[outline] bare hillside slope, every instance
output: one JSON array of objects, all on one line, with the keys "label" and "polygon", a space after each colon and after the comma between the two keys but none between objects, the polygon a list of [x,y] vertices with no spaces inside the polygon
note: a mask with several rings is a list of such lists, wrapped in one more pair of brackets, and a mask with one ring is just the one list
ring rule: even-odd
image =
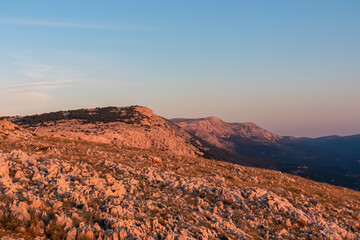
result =
[{"label": "bare hillside slope", "polygon": [[81,139],[61,137],[49,132],[36,133],[1,121],[0,126],[0,237],[6,236],[15,239],[196,239],[360,239],[360,192],[333,186],[274,171],[245,167],[223,162],[196,157],[170,154],[166,151],[120,146],[111,143]]}]

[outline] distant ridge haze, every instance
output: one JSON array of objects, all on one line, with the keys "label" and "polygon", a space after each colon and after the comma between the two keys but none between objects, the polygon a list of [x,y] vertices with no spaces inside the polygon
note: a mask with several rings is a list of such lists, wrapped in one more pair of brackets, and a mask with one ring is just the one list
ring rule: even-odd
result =
[{"label": "distant ridge haze", "polygon": [[[349,135],[360,134],[360,117],[356,116],[351,116],[355,113],[349,113],[350,106],[344,106],[342,111],[337,111],[336,107],[332,110],[332,114],[326,112],[331,111],[318,106],[307,113],[305,106],[284,106],[279,109],[276,105],[271,105],[266,108],[259,109],[251,108],[254,99],[250,100],[242,99],[243,102],[235,102],[232,104],[224,105],[221,101],[218,103],[209,102],[207,106],[205,103],[200,106],[196,102],[185,108],[176,104],[171,108],[163,108],[158,105],[147,105],[155,111],[156,113],[169,119],[180,118],[205,118],[209,116],[215,116],[229,123],[234,122],[252,122],[276,134],[283,136],[306,137],[319,137],[333,135],[345,136]],[[270,101],[268,98],[257,101]],[[313,105],[318,105],[314,101]],[[289,101],[285,99],[282,101]]]}]

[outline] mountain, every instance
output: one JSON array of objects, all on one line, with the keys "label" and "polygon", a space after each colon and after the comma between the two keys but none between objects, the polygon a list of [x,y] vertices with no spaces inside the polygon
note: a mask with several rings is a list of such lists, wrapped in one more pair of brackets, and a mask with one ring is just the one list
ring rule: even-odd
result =
[{"label": "mountain", "polygon": [[[150,240],[191,239],[360,239],[360,192],[310,180],[277,171],[242,166],[189,154],[190,147],[178,139],[179,135],[171,135],[169,140],[179,142],[184,154],[174,154],[174,145],[159,145],[152,134],[144,136],[145,129],[163,134],[160,139],[171,133],[176,134],[178,129],[146,108],[130,107],[61,112],[29,117],[17,117],[10,120],[21,123],[21,127],[4,120],[0,122],[0,240],[23,239],[145,239]],[[117,127],[133,136],[137,130],[140,137],[149,137],[158,148],[141,143],[144,148],[114,144],[113,139],[100,131],[116,131]],[[103,117],[100,112],[105,112],[113,117]],[[120,136],[128,136],[121,132]]]},{"label": "mountain", "polygon": [[189,156],[200,156],[234,163],[245,166],[265,168],[294,174],[315,180],[360,190],[360,139],[359,135],[345,137],[333,136],[318,138],[303,138],[283,137],[270,132],[252,123],[227,123],[216,117],[212,117],[196,119],[186,119],[182,118],[168,120],[155,114],[152,110],[145,107],[135,106],[128,107],[111,107],[62,111],[22,117],[7,117],[7,119],[29,130],[34,130],[38,133],[68,139],[78,139],[91,142],[110,143],[119,147],[132,147],[165,151],[171,154]]},{"label": "mountain", "polygon": [[333,136],[318,138],[303,138],[283,137],[270,132],[252,123],[227,123],[216,117],[212,117],[196,119],[172,119],[171,121],[157,115],[151,110],[145,107],[135,106],[128,107],[111,107],[62,111],[22,117],[7,117],[7,119],[24,128],[35,131],[40,134],[44,134],[67,139],[79,139],[91,142],[110,143],[120,147],[133,147],[166,151],[171,154],[190,156],[200,156],[235,163],[239,165],[271,169],[294,174],[315,180],[360,190],[360,144],[359,135],[345,137]]},{"label": "mountain", "polygon": [[259,155],[263,150],[263,148],[270,148],[273,146],[277,146],[282,137],[272,133],[260,127],[253,123],[228,123],[216,117],[207,117],[209,118],[189,119],[179,118],[170,120],[193,135],[196,136],[202,140],[207,144],[207,149],[210,154],[221,160],[249,166],[277,169],[277,163],[273,161],[269,161],[265,158]]},{"label": "mountain", "polygon": [[233,146],[233,142],[226,140],[235,135],[244,139],[245,140],[249,140],[254,142],[265,143],[275,143],[282,138],[281,137],[266,130],[258,126],[253,123],[227,123],[216,117],[207,117],[209,118],[191,119],[171,119],[171,121],[175,123],[189,132],[197,136],[211,144],[216,146],[222,148],[230,150]]},{"label": "mountain", "polygon": [[69,139],[79,139],[92,142],[109,143],[119,146],[135,147],[149,149],[153,148],[161,150],[166,150],[170,153],[191,156],[203,156],[205,152],[201,150],[201,144],[188,133],[171,122],[164,118],[157,115],[149,108],[137,106],[131,106],[129,107],[110,107],[90,109],[84,109],[54,112],[22,117],[11,118],[11,121],[27,129],[34,130],[38,133]]},{"label": "mountain", "polygon": [[252,166],[277,170],[290,173],[320,181],[326,182],[337,185],[344,186],[359,190],[360,186],[360,135],[351,136],[345,137],[333,136],[311,139],[313,138],[305,138],[283,137],[272,133],[252,123],[227,123],[216,117],[208,117],[210,118],[188,119],[172,119],[172,121],[190,133],[198,137],[208,144],[207,147],[210,154],[221,160],[248,166]]},{"label": "mountain", "polygon": [[257,155],[253,156],[246,150],[252,150],[254,146],[268,146],[269,144],[276,143],[281,137],[263,129],[252,123],[227,123],[216,117],[207,117],[209,118],[189,119],[179,118],[175,119],[171,119],[171,121],[188,132],[202,140],[202,146],[206,146],[206,149],[209,154],[217,159],[242,165],[249,166],[276,169],[276,163],[258,157]]}]

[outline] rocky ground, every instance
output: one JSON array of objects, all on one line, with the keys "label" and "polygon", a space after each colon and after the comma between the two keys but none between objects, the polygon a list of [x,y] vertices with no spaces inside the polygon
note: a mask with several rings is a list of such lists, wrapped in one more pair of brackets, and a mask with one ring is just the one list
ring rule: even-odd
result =
[{"label": "rocky ground", "polygon": [[[202,158],[170,154],[166,151],[121,146],[110,143],[54,136],[25,130],[4,120],[0,126],[0,239],[168,239],[351,239],[360,239],[360,193],[355,191],[309,180],[275,171],[252,168]],[[154,157],[160,158],[162,162],[153,161]]]}]

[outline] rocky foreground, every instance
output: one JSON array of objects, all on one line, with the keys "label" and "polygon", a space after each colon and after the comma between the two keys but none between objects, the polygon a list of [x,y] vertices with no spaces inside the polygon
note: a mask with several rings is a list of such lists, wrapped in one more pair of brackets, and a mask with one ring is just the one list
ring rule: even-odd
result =
[{"label": "rocky foreground", "polygon": [[239,166],[228,163],[200,158],[180,156],[157,150],[122,147],[114,144],[56,137],[25,130],[4,120],[0,125],[0,239],[168,239],[345,239],[360,239],[360,192],[333,186],[274,171]]}]

